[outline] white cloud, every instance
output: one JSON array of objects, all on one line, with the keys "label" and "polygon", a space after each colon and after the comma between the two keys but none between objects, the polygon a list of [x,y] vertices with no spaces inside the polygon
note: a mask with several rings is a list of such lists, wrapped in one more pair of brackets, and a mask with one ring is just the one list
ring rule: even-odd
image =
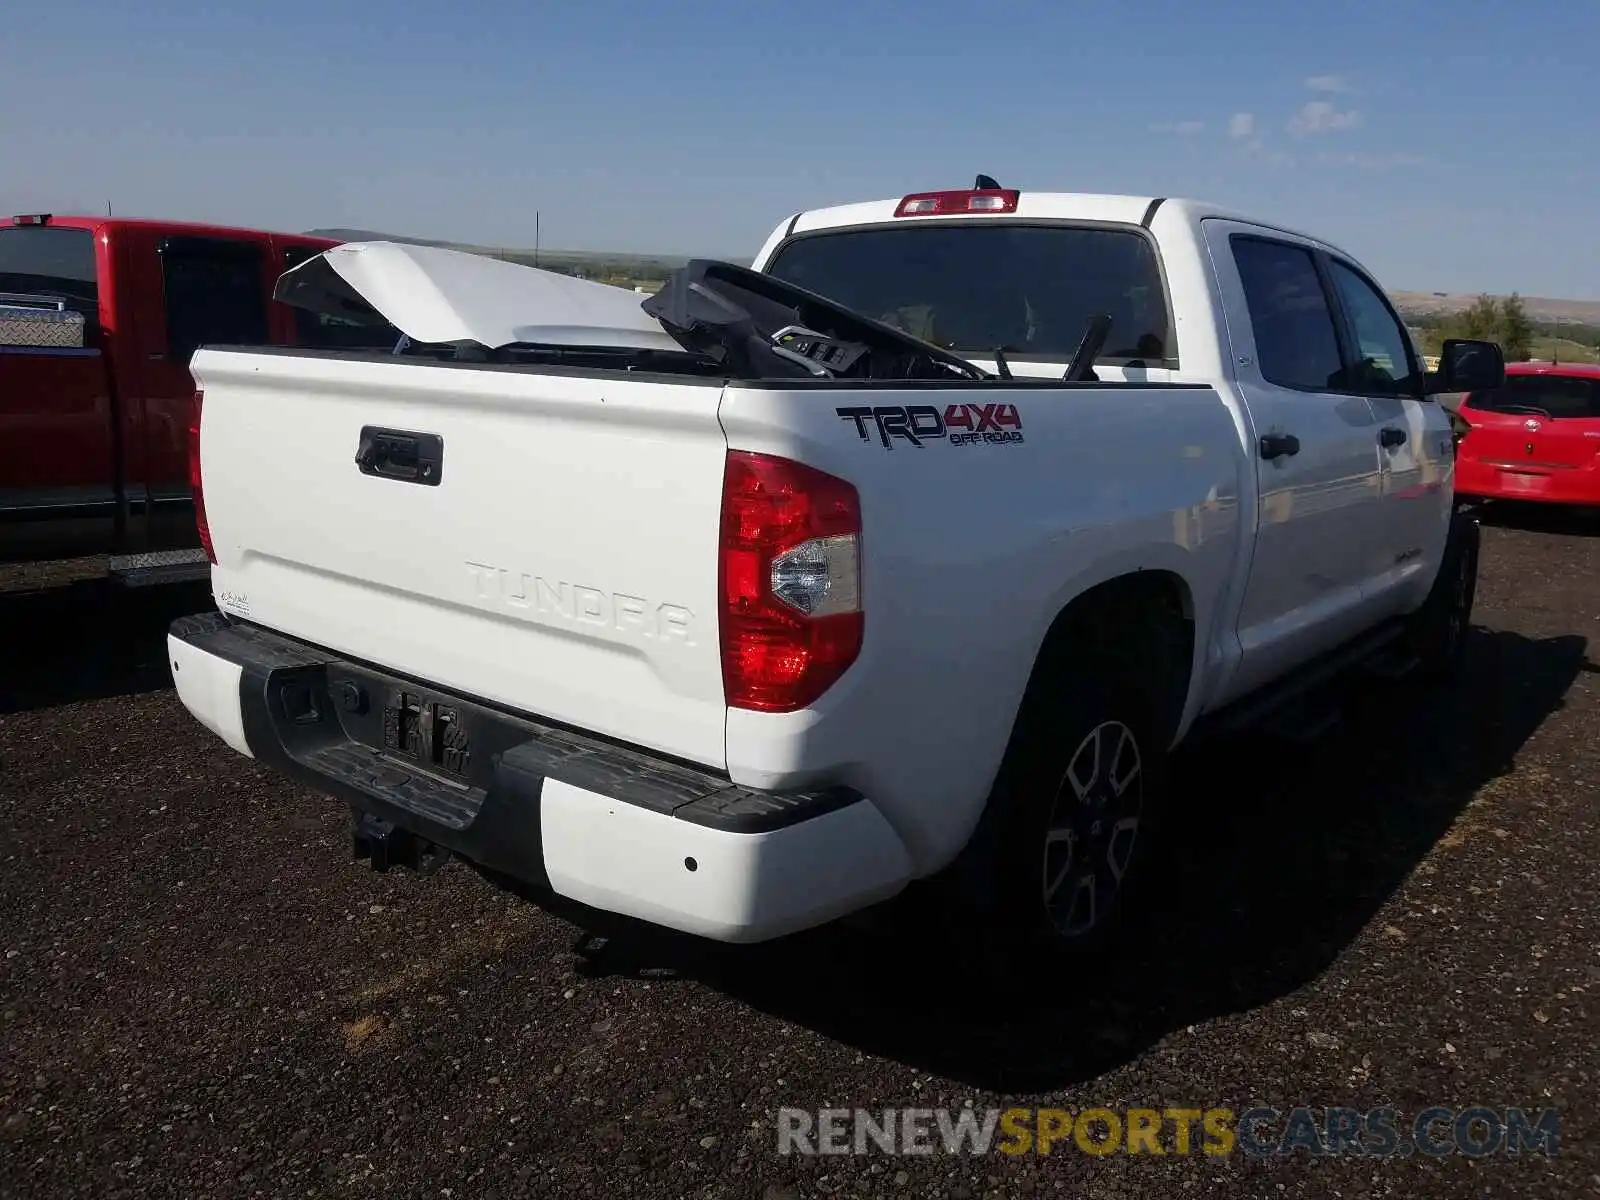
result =
[{"label": "white cloud", "polygon": [[1323,99],[1306,103],[1290,120],[1288,126],[1291,131],[1297,134],[1313,134],[1358,127],[1362,122],[1362,114],[1357,110],[1340,110],[1333,104]]},{"label": "white cloud", "polygon": [[1334,154],[1319,154],[1315,161],[1322,165],[1373,170],[1407,167],[1427,166],[1431,160],[1423,156],[1404,152],[1380,154],[1362,153]]},{"label": "white cloud", "polygon": [[1197,120],[1185,120],[1187,121],[1154,123],[1150,127],[1151,132],[1184,136],[1193,136],[1205,131],[1205,122]]},{"label": "white cloud", "polygon": [[1229,137],[1238,140],[1249,138],[1255,133],[1256,123],[1253,114],[1246,112],[1239,112],[1232,115],[1228,124],[1228,131]]},{"label": "white cloud", "polygon": [[1348,80],[1343,76],[1336,74],[1324,74],[1309,77],[1304,80],[1305,87],[1313,91],[1332,93],[1343,93],[1350,92],[1352,88]]},{"label": "white cloud", "polygon": [[1261,137],[1252,137],[1240,145],[1239,152],[1246,159],[1276,167],[1292,166],[1295,161],[1293,157],[1279,150],[1269,147]]}]

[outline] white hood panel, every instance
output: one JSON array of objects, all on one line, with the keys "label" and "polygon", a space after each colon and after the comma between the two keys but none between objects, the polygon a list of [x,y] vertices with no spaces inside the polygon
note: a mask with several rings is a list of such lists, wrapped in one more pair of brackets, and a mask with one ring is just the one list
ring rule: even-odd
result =
[{"label": "white hood panel", "polygon": [[639,306],[643,297],[636,292],[464,251],[384,241],[341,244],[294,268],[286,276],[313,276],[320,258],[369,305],[413,341],[429,343],[475,342],[492,349],[518,342],[681,351],[682,346]]}]

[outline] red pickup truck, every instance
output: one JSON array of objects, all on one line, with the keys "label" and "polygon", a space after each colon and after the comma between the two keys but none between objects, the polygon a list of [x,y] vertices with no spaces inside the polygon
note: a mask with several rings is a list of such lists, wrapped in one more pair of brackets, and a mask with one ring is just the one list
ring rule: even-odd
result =
[{"label": "red pickup truck", "polygon": [[112,575],[131,585],[206,577],[209,566],[195,528],[189,473],[189,423],[194,386],[187,367],[196,347],[206,344],[389,348],[391,333],[291,309],[270,297],[281,272],[337,243],[308,236],[177,222],[32,214],[0,224],[0,561],[110,554]]}]

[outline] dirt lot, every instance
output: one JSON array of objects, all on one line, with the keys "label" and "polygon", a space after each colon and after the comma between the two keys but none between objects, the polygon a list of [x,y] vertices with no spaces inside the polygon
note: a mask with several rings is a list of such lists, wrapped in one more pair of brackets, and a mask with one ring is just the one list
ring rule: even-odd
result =
[{"label": "dirt lot", "polygon": [[[458,865],[431,879],[371,873],[349,861],[344,811],[234,755],[187,717],[169,688],[162,636],[170,616],[205,605],[204,594],[112,598],[72,569],[10,570],[0,613],[0,1195],[7,1197],[403,1196],[512,1197],[1074,1196],[1573,1197],[1600,1194],[1600,903],[1600,674],[1600,527],[1488,528],[1469,680],[1457,694],[1421,698],[1400,687],[1380,692],[1310,750],[1246,744],[1182,764],[1193,798],[1183,816],[1165,920],[1116,964],[1025,1004],[995,1002],[939,950],[939,930],[889,946],[858,931],[827,930],[778,946],[727,953],[646,947],[642,972],[579,971],[572,926],[497,892]],[[960,1107],[1276,1106],[1559,1108],[1560,1155],[1366,1159],[1089,1155],[1064,1141],[1049,1156],[780,1157],[773,1127],[778,1106]]]}]

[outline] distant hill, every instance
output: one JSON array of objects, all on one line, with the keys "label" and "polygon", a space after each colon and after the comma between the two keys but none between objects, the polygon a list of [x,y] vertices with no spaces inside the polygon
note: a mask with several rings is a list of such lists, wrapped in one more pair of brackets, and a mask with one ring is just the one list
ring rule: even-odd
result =
[{"label": "distant hill", "polygon": [[[352,228],[322,228],[307,231],[309,235],[348,242],[382,240],[408,244],[434,246],[469,252],[567,273],[580,273],[588,277],[608,281],[659,281],[688,261],[690,256],[539,248],[538,252],[526,247],[501,247],[422,238]],[[730,259],[736,262],[748,262],[750,255]]]},{"label": "distant hill", "polygon": [[[1600,325],[1600,302],[1522,296],[1522,301],[1530,320],[1537,322],[1568,323],[1591,326]],[[1465,311],[1477,298],[1477,294],[1395,291],[1390,293],[1393,304],[1407,316],[1446,316]]]}]

